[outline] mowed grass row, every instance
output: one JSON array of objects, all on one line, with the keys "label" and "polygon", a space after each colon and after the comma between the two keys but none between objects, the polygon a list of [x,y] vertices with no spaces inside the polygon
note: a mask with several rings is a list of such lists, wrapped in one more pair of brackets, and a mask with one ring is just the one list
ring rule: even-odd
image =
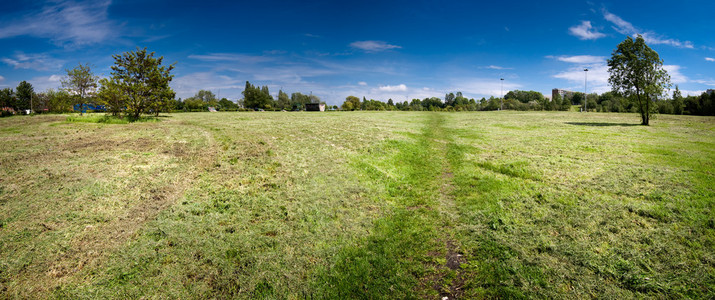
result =
[{"label": "mowed grass row", "polygon": [[310,298],[569,297],[712,297],[715,276],[713,202],[714,122],[713,118],[662,116],[651,127],[629,126],[638,123],[636,115],[519,112],[445,113],[368,112],[364,113],[209,113],[175,114],[157,123],[116,124],[66,123],[63,118],[50,116],[0,119],[2,171],[0,178],[0,291],[3,297],[137,298],[142,297],[197,298]]}]

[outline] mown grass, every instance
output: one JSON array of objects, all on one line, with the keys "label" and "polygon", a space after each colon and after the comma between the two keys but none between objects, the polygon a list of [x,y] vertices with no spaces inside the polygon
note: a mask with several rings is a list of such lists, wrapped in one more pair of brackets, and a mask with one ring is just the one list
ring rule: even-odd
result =
[{"label": "mown grass", "polygon": [[2,298],[398,298],[709,298],[715,294],[715,217],[713,213],[715,145],[714,118],[661,115],[651,127],[638,126],[638,115],[559,112],[409,113],[405,112],[343,113],[197,113],[173,115],[162,122],[119,124],[69,122],[59,115],[0,119],[0,294]]},{"label": "mown grass", "polygon": [[156,117],[142,117],[136,120],[131,120],[128,118],[122,118],[110,115],[104,114],[95,114],[77,115],[73,115],[67,116],[66,121],[70,123],[92,123],[115,124],[128,124],[134,122],[157,122],[161,120]]}]

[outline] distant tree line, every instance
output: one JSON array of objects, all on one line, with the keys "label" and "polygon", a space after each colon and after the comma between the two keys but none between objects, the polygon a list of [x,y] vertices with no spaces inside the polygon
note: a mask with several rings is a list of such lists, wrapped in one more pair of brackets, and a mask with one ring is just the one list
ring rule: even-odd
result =
[{"label": "distant tree line", "polygon": [[[563,97],[558,94],[552,99],[546,98],[539,92],[514,90],[507,93],[504,98],[482,98],[478,100],[464,98],[460,92],[447,94],[444,99],[433,97],[400,102],[394,102],[391,98],[386,102],[352,96],[348,96],[342,104],[341,109],[346,111],[363,110],[388,111],[392,110],[409,111],[491,111],[500,109],[526,111],[566,111],[571,109],[574,105],[582,107],[586,98],[588,111],[599,112],[638,112],[637,104],[627,98],[618,95],[610,91],[602,94],[591,93],[587,95],[579,92],[569,93]],[[677,85],[671,99],[657,99],[653,102],[656,112],[663,114],[680,114],[714,116],[715,93],[703,93],[699,96],[682,97]]]}]

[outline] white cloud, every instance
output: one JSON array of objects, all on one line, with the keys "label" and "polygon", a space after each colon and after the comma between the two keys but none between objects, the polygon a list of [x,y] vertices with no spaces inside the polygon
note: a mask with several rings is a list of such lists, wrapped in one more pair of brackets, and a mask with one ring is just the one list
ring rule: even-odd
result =
[{"label": "white cloud", "polygon": [[601,38],[606,36],[606,35],[593,29],[590,21],[582,21],[581,25],[574,26],[569,28],[569,33],[577,37],[582,40],[593,40]]},{"label": "white cloud", "polygon": [[36,77],[27,81],[32,84],[36,92],[45,91],[51,89],[56,89],[60,88],[61,84],[62,75],[53,74],[53,75]]},{"label": "white cloud", "polygon": [[579,66],[572,67],[554,75],[552,77],[569,81],[569,86],[565,86],[558,87],[570,90],[583,92],[585,87],[584,85],[587,81],[588,88],[587,93],[594,93],[592,92],[601,93],[610,91],[611,87],[608,82],[609,74],[607,64],[590,67],[588,72],[585,72],[583,68]]},{"label": "white cloud", "polygon": [[581,64],[604,64],[606,61],[606,57],[602,56],[582,55],[577,55],[575,56],[547,56],[547,58],[555,59],[563,62]]},{"label": "white cloud", "polygon": [[[588,87],[588,93],[596,92],[601,93],[609,91],[611,88],[608,82],[609,75],[606,61],[606,57],[586,55],[581,55],[577,56],[553,56],[547,57],[573,64],[571,67],[552,76],[554,78],[562,79],[568,82],[569,86],[557,86],[560,88],[576,91],[584,91],[586,80]],[[584,71],[584,65],[588,67],[588,72]]]},{"label": "white cloud", "polygon": [[703,93],[707,91],[703,90],[683,90],[681,89],[680,91],[682,96],[699,96]]},{"label": "white cloud", "polygon": [[611,28],[622,34],[633,36],[640,34],[648,44],[663,44],[681,48],[687,48],[692,49],[694,47],[691,41],[682,41],[675,39],[664,38],[652,32],[645,32],[642,30],[637,28],[629,22],[616,15],[611,13],[604,9],[603,14],[605,19],[615,25]]},{"label": "white cloud", "polygon": [[350,44],[351,47],[362,50],[366,52],[377,52],[384,51],[392,49],[397,49],[402,48],[401,46],[389,44],[383,41],[377,41],[369,40],[367,41],[357,41]]},{"label": "white cloud", "polygon": [[710,86],[715,86],[715,80],[711,79],[707,80],[703,80],[699,79],[700,80],[692,80],[692,82],[693,82]]},{"label": "white cloud", "polygon": [[675,84],[685,83],[688,82],[688,78],[680,72],[680,68],[682,68],[678,65],[663,65],[663,68],[667,71],[670,76],[671,82]]},{"label": "white cloud", "polygon": [[705,59],[706,61],[715,62],[715,58],[707,57],[705,57]]},{"label": "white cloud", "polygon": [[367,86],[367,83],[363,81],[361,81],[357,83],[359,84],[357,85],[363,86]]},{"label": "white cloud", "polygon": [[27,14],[18,19],[4,19],[0,25],[0,39],[22,36],[30,36],[42,38],[48,38],[59,44],[70,43],[75,44],[94,44],[116,37],[116,26],[108,20],[107,11],[111,1],[89,1],[80,3],[72,1],[51,1],[39,11]]},{"label": "white cloud", "polygon": [[11,66],[15,69],[31,69],[41,71],[54,70],[58,70],[66,63],[62,60],[52,58],[45,54],[25,54],[21,52],[16,52],[13,58],[9,58],[5,57],[0,60],[1,61]]},{"label": "white cloud", "polygon": [[389,92],[396,92],[403,91],[407,91],[407,86],[404,84],[399,84],[401,85],[391,86],[392,85],[381,86],[377,89],[380,91]]},{"label": "white cloud", "polygon": [[503,67],[494,65],[490,65],[488,66],[482,67],[486,69],[501,70],[514,69],[512,68]]}]

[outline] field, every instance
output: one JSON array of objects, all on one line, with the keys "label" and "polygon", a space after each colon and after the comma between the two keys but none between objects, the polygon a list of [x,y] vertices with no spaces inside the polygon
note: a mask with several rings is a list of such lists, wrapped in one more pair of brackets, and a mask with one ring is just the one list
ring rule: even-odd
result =
[{"label": "field", "polygon": [[715,296],[715,118],[660,115],[649,127],[639,126],[638,115],[564,112],[501,112],[461,113],[391,112],[270,113],[185,113],[160,117],[161,121],[125,124],[68,122],[65,115],[0,118],[0,298],[290,298],[424,298],[704,298]]}]

